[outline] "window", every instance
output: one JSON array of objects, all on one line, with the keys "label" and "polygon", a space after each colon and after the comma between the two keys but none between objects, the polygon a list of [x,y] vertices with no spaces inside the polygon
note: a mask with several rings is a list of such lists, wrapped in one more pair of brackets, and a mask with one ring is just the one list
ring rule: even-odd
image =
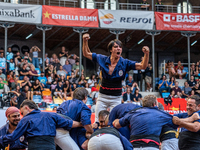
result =
[{"label": "window", "polygon": [[[181,2],[183,3],[179,3],[177,7],[177,13],[187,13],[187,2]],[[189,2],[188,7],[188,13],[192,13],[192,6]]]},{"label": "window", "polygon": [[81,0],[81,8],[94,9],[95,5],[94,2],[94,0]]},{"label": "window", "polygon": [[107,10],[109,9],[109,3],[110,5],[110,9],[112,10],[116,10],[116,0],[106,0],[104,4],[104,9]]}]

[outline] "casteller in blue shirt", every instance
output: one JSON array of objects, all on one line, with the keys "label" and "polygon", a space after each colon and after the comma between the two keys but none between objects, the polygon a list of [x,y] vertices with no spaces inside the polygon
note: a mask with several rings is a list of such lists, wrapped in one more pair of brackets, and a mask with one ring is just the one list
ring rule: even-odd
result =
[{"label": "casteller in blue shirt", "polygon": [[[111,126],[112,126],[112,122],[116,119],[119,119],[123,117],[129,112],[132,110],[139,108],[141,108],[141,106],[135,104],[129,103],[125,103],[127,104],[120,104],[114,107],[111,112],[110,112],[108,125]],[[123,127],[119,129],[118,129],[120,133],[124,136],[129,140],[130,138],[130,130],[129,126],[124,126],[126,127]]]},{"label": "casteller in blue shirt", "polygon": [[[21,113],[24,117],[22,118],[18,124],[17,128],[11,134],[3,136],[0,137],[0,145],[8,144],[13,142],[20,138],[23,134],[28,140],[28,149],[36,149],[40,147],[41,149],[44,148],[50,148],[48,149],[53,150],[55,149],[54,138],[56,134],[56,128],[63,128],[67,130],[69,130],[73,127],[79,127],[80,123],[72,121],[73,120],[66,119],[55,113],[46,112],[42,112],[38,110],[37,106],[34,102],[29,100],[25,100],[21,105]],[[33,144],[36,140],[38,143],[33,145]],[[46,140],[41,137],[46,137]],[[38,139],[43,140],[39,142],[40,141]]]}]

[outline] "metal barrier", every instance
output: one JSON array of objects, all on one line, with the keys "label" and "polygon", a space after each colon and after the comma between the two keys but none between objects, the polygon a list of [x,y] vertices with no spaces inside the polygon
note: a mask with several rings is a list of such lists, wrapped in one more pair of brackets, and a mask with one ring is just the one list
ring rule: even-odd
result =
[{"label": "metal barrier", "polygon": [[[150,8],[146,6],[150,6],[150,4],[141,4],[127,3],[119,3],[119,9],[122,10],[140,10],[144,11],[144,10],[148,11],[149,9]],[[147,8],[142,8],[141,6],[145,6]]]}]

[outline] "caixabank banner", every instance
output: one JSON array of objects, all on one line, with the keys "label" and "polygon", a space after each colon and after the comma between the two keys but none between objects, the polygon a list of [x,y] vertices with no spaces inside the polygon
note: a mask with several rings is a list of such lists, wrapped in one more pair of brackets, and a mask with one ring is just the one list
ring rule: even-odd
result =
[{"label": "caixabank banner", "polygon": [[154,19],[154,12],[152,11],[137,11],[119,10],[107,10],[99,9],[99,16],[100,26],[101,28],[105,28],[124,29],[130,29],[147,30],[151,30],[153,29]]},{"label": "caixabank banner", "polygon": [[75,8],[61,7],[55,6],[51,6],[43,5],[42,8],[42,23],[44,24],[51,25],[66,26],[85,27],[99,27],[98,14],[98,10],[96,9],[89,9]]},{"label": "caixabank banner", "polygon": [[41,24],[42,5],[34,5],[18,4],[6,3],[0,2],[0,21],[20,22],[23,23]]},{"label": "caixabank banner", "polygon": [[156,25],[156,29],[159,30],[171,30],[188,31],[200,31],[200,14],[192,14],[174,13],[169,13],[159,12],[155,12]]}]

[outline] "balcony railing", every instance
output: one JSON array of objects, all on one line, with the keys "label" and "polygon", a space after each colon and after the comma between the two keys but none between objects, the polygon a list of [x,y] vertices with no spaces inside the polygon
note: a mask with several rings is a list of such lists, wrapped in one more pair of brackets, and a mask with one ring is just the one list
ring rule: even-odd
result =
[{"label": "balcony railing", "polygon": [[[97,9],[106,9],[117,10],[115,9],[124,10],[137,10],[137,11],[141,10],[146,11],[151,10],[151,6],[150,4],[146,4],[128,3],[124,3],[110,2],[112,3],[105,1],[107,2],[90,2],[82,1],[81,4],[81,8],[85,8],[92,9],[96,8]],[[79,0],[0,0],[0,2],[14,3],[21,4],[26,4],[45,5],[57,6],[66,7],[80,7]],[[155,5],[155,11],[164,12],[179,13],[183,13],[187,9],[183,6],[173,5]],[[200,6],[191,6],[190,8],[190,12],[193,13],[200,13]]]}]

